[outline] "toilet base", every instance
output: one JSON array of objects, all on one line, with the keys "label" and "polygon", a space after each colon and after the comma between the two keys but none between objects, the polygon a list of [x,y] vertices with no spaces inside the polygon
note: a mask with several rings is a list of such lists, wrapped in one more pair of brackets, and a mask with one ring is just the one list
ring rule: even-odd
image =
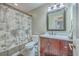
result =
[{"label": "toilet base", "polygon": [[21,55],[22,54],[25,56],[35,56],[35,53],[32,48],[32,50],[29,50],[25,48],[21,51]]}]

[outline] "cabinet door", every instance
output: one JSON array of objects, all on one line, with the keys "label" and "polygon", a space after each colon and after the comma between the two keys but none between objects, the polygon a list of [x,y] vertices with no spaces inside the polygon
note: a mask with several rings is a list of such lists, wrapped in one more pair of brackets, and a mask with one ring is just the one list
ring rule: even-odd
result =
[{"label": "cabinet door", "polygon": [[51,39],[49,40],[50,46],[48,49],[49,49],[49,53],[52,55],[57,55],[55,56],[60,55],[60,41],[56,39]]},{"label": "cabinet door", "polygon": [[61,55],[64,56],[62,55],[67,56],[71,55],[72,57],[73,53],[73,50],[70,49],[69,44],[69,43],[73,43],[68,41],[63,41],[63,39],[60,43],[60,48],[61,46],[60,50],[61,48]]},{"label": "cabinet door", "polygon": [[43,56],[44,56],[47,51],[48,39],[44,38],[40,38],[40,55]]}]

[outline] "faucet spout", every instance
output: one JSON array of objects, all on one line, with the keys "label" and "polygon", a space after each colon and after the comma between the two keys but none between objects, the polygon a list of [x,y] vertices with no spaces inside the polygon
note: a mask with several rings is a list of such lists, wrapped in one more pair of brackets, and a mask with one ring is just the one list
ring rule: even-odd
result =
[{"label": "faucet spout", "polygon": [[53,31],[52,34],[53,35],[54,35]]}]

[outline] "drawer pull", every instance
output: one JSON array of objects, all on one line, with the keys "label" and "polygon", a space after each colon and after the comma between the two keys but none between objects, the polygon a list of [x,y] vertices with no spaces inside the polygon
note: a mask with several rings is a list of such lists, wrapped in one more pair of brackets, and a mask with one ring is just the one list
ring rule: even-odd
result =
[{"label": "drawer pull", "polygon": [[77,47],[73,44],[69,43],[69,46],[70,50],[74,50],[72,49]]}]

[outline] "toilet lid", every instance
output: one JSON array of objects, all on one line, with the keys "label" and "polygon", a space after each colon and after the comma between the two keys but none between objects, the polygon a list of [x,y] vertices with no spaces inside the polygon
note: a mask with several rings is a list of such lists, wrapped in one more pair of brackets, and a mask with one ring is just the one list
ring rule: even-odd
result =
[{"label": "toilet lid", "polygon": [[33,41],[28,43],[24,46],[27,48],[33,48],[33,46],[37,43]]}]

